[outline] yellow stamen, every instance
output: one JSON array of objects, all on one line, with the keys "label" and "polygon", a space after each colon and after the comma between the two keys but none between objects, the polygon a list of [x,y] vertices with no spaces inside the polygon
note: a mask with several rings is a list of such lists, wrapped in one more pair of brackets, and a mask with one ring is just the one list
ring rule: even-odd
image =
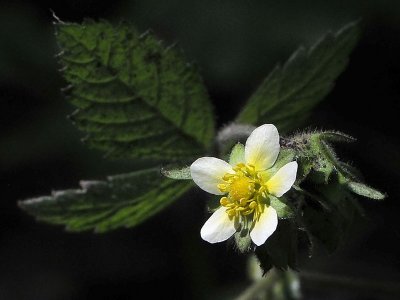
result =
[{"label": "yellow stamen", "polygon": [[257,206],[257,202],[256,201],[252,201],[249,205],[250,210],[251,209],[255,209]]},{"label": "yellow stamen", "polygon": [[245,206],[247,203],[247,202],[246,198],[241,198],[239,202],[239,203],[241,206]]},{"label": "yellow stamen", "polygon": [[236,213],[235,209],[230,209],[226,211],[229,217],[233,217],[237,214]]},{"label": "yellow stamen", "polygon": [[220,204],[223,206],[225,206],[229,204],[229,201],[227,197],[222,197],[220,200]]},{"label": "yellow stamen", "polygon": [[261,176],[260,172],[256,171],[255,166],[239,163],[232,169],[236,172],[234,174],[226,173],[222,178],[224,182],[218,185],[220,191],[229,195],[220,198],[220,204],[228,209],[226,211],[230,218],[244,216],[252,215],[253,221],[258,219],[262,211],[261,201],[268,196],[266,186],[262,176]]}]

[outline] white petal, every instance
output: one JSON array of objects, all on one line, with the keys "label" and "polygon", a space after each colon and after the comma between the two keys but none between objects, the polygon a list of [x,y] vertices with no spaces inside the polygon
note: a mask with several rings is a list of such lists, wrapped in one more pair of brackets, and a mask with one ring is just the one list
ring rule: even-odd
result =
[{"label": "white petal", "polygon": [[296,161],[288,163],[281,168],[270,178],[266,184],[269,193],[277,197],[280,197],[290,189],[296,180],[296,176],[298,165]]},{"label": "white petal", "polygon": [[261,126],[256,128],[247,139],[245,147],[245,155],[246,163],[251,164],[255,166],[257,170],[264,170],[270,168],[275,162],[278,156],[280,148],[279,141],[279,134],[277,129],[274,125],[270,124],[265,124]]},{"label": "white petal", "polygon": [[212,157],[202,157],[193,162],[191,166],[190,165],[191,176],[193,180],[201,189],[212,194],[220,195],[224,194],[218,189],[217,185],[224,182],[221,178],[227,173],[234,173],[234,172],[230,164],[220,159]]},{"label": "white petal", "polygon": [[258,246],[262,245],[272,234],[276,229],[278,223],[278,219],[277,214],[275,210],[272,206],[265,206],[264,211],[261,215],[258,221],[256,221],[254,228],[250,231],[250,236],[253,242]]},{"label": "white petal", "polygon": [[234,219],[230,220],[227,213],[225,207],[221,207],[213,213],[203,226],[200,232],[202,239],[211,243],[215,243],[224,241],[231,237],[236,231],[234,224]]}]

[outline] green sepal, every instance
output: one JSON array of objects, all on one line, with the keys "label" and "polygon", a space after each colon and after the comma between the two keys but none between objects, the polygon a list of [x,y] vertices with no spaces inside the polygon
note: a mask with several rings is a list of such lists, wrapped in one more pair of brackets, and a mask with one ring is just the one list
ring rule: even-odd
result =
[{"label": "green sepal", "polygon": [[307,158],[308,157],[303,157],[301,156],[297,159],[298,167],[296,179],[296,182],[299,184],[308,177],[313,168],[314,162]]},{"label": "green sepal", "polygon": [[336,250],[344,240],[355,218],[365,213],[354,196],[359,195],[379,200],[385,198],[384,194],[360,182],[362,177],[357,169],[350,165],[340,161],[333,147],[330,142],[352,142],[356,139],[343,133],[334,131],[317,131],[297,134],[285,140],[285,145],[295,151],[298,164],[298,172],[294,190],[284,196],[292,206],[297,218],[296,219],[300,227],[304,229],[310,241],[311,249],[316,244],[320,244],[330,252]]},{"label": "green sepal", "polygon": [[232,149],[232,150],[229,157],[229,164],[232,166],[234,166],[240,163],[245,163],[245,147],[243,144],[239,143],[237,143]]},{"label": "green sepal", "polygon": [[364,184],[359,182],[349,181],[348,181],[346,185],[347,185],[348,189],[358,195],[366,197],[371,199],[378,200],[383,200],[386,196],[386,195],[379,191]]},{"label": "green sepal", "polygon": [[312,173],[313,181],[317,183],[328,183],[331,176],[335,169],[334,163],[338,161],[333,149],[326,143],[322,141],[319,133],[315,133],[310,135],[310,146],[311,152],[308,156],[312,163]]},{"label": "green sepal", "polygon": [[341,132],[331,131],[324,131],[320,132],[313,132],[301,134],[292,137],[292,143],[296,145],[295,150],[297,154],[299,166],[297,183],[302,182],[307,177],[316,184],[329,184],[333,175],[337,175],[341,184],[345,186],[351,191],[358,195],[378,200],[382,200],[386,197],[383,193],[365,184],[360,182],[362,176],[356,168],[340,160],[330,142],[352,142],[356,140],[352,137]]},{"label": "green sepal", "polygon": [[335,151],[330,142],[353,142],[355,139],[346,134],[334,131],[317,131],[315,132],[302,133],[294,136],[290,139],[290,143],[294,145],[293,148],[295,150],[299,166],[298,170],[298,174],[296,182],[299,183],[303,181],[308,177],[315,183],[320,184],[327,184],[335,173],[339,173],[353,179],[359,177],[359,175],[355,168],[345,163],[340,161]]},{"label": "green sepal", "polygon": [[219,208],[221,207],[220,202],[221,197],[224,197],[221,195],[216,195],[208,194],[206,198],[206,202],[207,204],[206,206],[208,211],[212,213],[213,212],[214,212]]},{"label": "green sepal", "polygon": [[287,200],[283,197],[278,198],[271,195],[269,195],[270,204],[276,211],[279,219],[283,219],[292,218],[296,215],[292,207],[288,204]]},{"label": "green sepal", "polygon": [[361,181],[362,177],[363,177],[360,171],[356,168],[348,163],[343,162],[339,162],[340,168],[339,168],[344,177],[348,180],[357,181]]},{"label": "green sepal", "polygon": [[243,229],[239,231],[234,234],[234,237],[236,249],[242,253],[245,253],[251,250],[253,244],[250,236],[248,228],[241,228]]},{"label": "green sepal", "polygon": [[355,138],[347,134],[337,131],[322,131],[324,132],[320,132],[319,135],[320,139],[324,140],[328,142],[343,142],[347,143],[354,142],[357,140]]},{"label": "green sepal", "polygon": [[287,148],[282,148],[279,153],[278,157],[275,163],[271,168],[264,171],[262,173],[266,178],[270,178],[271,177],[281,168],[288,163],[293,161],[295,159],[296,153],[293,149]]},{"label": "green sepal", "polygon": [[276,161],[273,167],[274,168],[278,170],[282,167],[288,163],[293,161],[295,158],[296,154],[294,150],[289,148],[281,148],[281,149],[278,156]]}]

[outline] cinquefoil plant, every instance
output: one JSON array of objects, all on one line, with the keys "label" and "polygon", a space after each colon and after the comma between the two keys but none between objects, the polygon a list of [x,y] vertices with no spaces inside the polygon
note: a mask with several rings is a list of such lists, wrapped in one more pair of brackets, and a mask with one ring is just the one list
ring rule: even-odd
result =
[{"label": "cinquefoil plant", "polygon": [[20,207],[41,221],[65,225],[67,230],[105,232],[121,227],[133,227],[160,211],[179,198],[196,183],[202,190],[219,196],[210,217],[201,230],[201,238],[212,243],[233,239],[240,252],[255,251],[264,273],[274,266],[280,269],[296,268],[297,239],[299,235],[306,235],[311,245],[317,242],[334,251],[342,240],[353,219],[361,211],[356,196],[379,200],[386,196],[363,183],[354,167],[340,160],[333,149],[332,142],[354,142],[352,137],[338,131],[300,131],[314,107],[330,92],[336,79],[346,66],[350,52],[356,43],[359,32],[357,23],[348,24],[336,33],[328,33],[310,48],[301,47],[282,65],[277,66],[250,98],[232,123],[222,128],[216,133],[212,106],[197,68],[186,62],[181,52],[175,47],[167,47],[150,32],[139,33],[130,24],[124,23],[114,26],[105,21],[97,22],[87,20],[83,24],[65,23],[58,20],[55,24],[57,39],[61,50],[59,57],[63,74],[68,85],[64,90],[66,97],[77,109],[69,118],[85,135],[84,142],[89,146],[104,151],[106,158],[141,159],[164,166],[161,170],[154,167],[116,176],[111,176],[101,181],[80,181],[81,188],[54,192],[50,195],[22,201]]}]

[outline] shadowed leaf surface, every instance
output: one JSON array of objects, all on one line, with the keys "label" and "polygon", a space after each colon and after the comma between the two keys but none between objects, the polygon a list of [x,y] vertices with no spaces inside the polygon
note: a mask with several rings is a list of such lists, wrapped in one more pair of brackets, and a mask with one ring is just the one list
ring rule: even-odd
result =
[{"label": "shadowed leaf surface", "polygon": [[333,88],[334,82],[347,65],[349,55],[358,40],[359,30],[357,23],[351,23],[344,27],[336,33],[328,33],[309,49],[301,47],[293,54],[283,66],[278,65],[270,74],[251,97],[237,118],[237,122],[258,125],[266,122],[275,124],[281,133],[297,129],[309,116],[311,111]]},{"label": "shadowed leaf surface", "polygon": [[273,267],[283,270],[287,270],[288,268],[297,269],[297,229],[293,222],[288,220],[279,220],[277,229],[271,236],[264,245],[257,247],[255,253],[260,262],[260,266],[265,274],[267,272]]}]

